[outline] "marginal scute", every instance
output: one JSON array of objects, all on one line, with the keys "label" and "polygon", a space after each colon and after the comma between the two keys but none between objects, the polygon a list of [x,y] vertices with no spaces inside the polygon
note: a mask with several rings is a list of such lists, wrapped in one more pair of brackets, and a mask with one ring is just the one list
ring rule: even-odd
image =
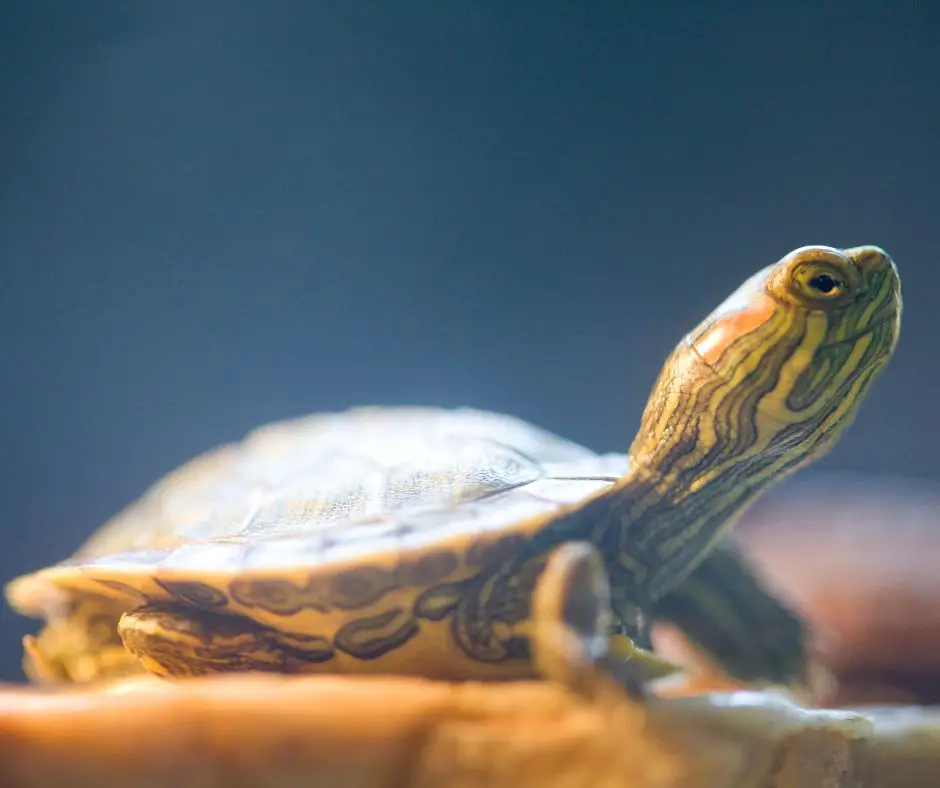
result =
[{"label": "marginal scute", "polygon": [[497,621],[512,625],[518,624],[530,617],[533,592],[544,569],[546,556],[540,555],[509,571],[505,571],[492,575],[489,588],[485,587],[489,595],[486,601],[486,614]]},{"label": "marginal scute", "polygon": [[366,565],[349,569],[338,573],[330,579],[330,601],[337,608],[349,611],[367,607],[379,601],[387,594],[397,587],[393,573],[380,567]]},{"label": "marginal scute", "polygon": [[311,608],[325,614],[330,610],[326,604],[319,603],[289,579],[253,579],[248,577],[234,580],[229,587],[229,593],[235,602],[245,608],[259,608],[275,615],[286,616],[295,615],[305,608]]},{"label": "marginal scute", "polygon": [[143,592],[129,584],[106,578],[99,578],[95,581],[100,585],[112,592],[116,592],[123,597],[131,600],[135,600],[140,604],[148,604],[151,600]]},{"label": "marginal scute", "polygon": [[328,662],[334,658],[335,652],[329,640],[319,635],[278,632],[278,640],[284,650],[291,656],[303,663],[320,664]]},{"label": "marginal scute", "polygon": [[189,604],[201,608],[214,608],[223,607],[228,604],[228,599],[224,593],[209,585],[198,581],[173,581],[154,578],[154,582],[161,587],[176,600],[184,604]]},{"label": "marginal scute", "polygon": [[545,558],[541,556],[512,572],[499,571],[498,564],[460,584],[451,619],[451,627],[455,645],[474,661],[495,664],[518,660],[529,660],[528,634],[525,630],[531,611],[531,597]]},{"label": "marginal scute", "polygon": [[521,550],[526,541],[523,537],[516,534],[510,534],[505,536],[497,536],[482,538],[473,544],[467,552],[465,561],[468,566],[476,568],[481,568],[500,564],[516,556]]},{"label": "marginal scute", "polygon": [[463,597],[464,589],[470,587],[468,582],[462,583],[451,583],[429,588],[422,593],[415,602],[414,608],[416,616],[433,621],[440,621],[455,609]]},{"label": "marginal scute", "polygon": [[419,633],[419,625],[412,616],[400,608],[395,608],[373,616],[354,619],[343,625],[334,638],[335,647],[360,660],[372,660],[380,658],[389,652],[402,646]]},{"label": "marginal scute", "polygon": [[457,569],[459,562],[456,556],[450,551],[432,550],[411,560],[404,561],[395,568],[394,575],[396,581],[400,586],[417,587],[426,587],[437,583],[445,579]]}]

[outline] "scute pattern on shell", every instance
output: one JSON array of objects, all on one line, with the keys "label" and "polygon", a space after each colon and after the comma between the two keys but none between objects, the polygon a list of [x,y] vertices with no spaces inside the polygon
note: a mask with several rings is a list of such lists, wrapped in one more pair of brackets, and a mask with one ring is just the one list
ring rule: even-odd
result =
[{"label": "scute pattern on shell", "polygon": [[550,515],[553,510],[593,495],[626,471],[626,457],[615,455],[602,456],[511,416],[466,409],[387,407],[315,415],[265,426],[250,433],[244,440],[201,455],[165,477],[96,532],[65,565],[119,568],[126,571],[157,569],[235,574],[309,563],[347,563],[369,553],[409,548],[430,549],[443,532],[494,532],[522,519]]}]

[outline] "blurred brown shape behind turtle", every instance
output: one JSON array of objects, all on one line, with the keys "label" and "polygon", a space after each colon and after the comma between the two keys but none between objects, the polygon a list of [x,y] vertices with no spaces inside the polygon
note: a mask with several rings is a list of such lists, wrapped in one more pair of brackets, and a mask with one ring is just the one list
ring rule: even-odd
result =
[{"label": "blurred brown shape behind turtle", "polygon": [[[743,518],[733,538],[759,575],[781,597],[802,614],[813,628],[815,657],[834,679],[816,686],[818,704],[911,703],[940,704],[940,520],[940,484],[898,477],[822,473],[788,483],[754,506]],[[701,680],[688,689],[721,689],[732,686],[683,643],[673,629],[660,630],[656,644],[671,657],[690,664]]]}]

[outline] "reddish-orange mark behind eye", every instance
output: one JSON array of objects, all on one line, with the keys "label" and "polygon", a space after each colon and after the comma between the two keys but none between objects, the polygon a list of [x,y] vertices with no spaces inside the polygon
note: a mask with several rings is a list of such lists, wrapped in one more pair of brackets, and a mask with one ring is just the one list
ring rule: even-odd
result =
[{"label": "reddish-orange mark behind eye", "polygon": [[692,342],[692,349],[710,366],[716,364],[727,348],[740,337],[757,329],[771,318],[776,308],[776,303],[772,297],[763,293],[753,295],[750,305],[741,310],[736,310],[718,318]]}]

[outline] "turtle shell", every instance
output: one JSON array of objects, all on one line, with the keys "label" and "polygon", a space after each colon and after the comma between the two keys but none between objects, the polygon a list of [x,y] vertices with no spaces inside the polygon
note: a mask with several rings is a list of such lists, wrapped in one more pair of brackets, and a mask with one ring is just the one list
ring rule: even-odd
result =
[{"label": "turtle shell", "polygon": [[[22,613],[49,616],[51,598],[103,598],[111,609],[128,610],[155,603],[243,616],[302,642],[305,661],[333,672],[406,671],[420,663],[422,673],[444,677],[480,674],[479,670],[453,664],[453,636],[443,631],[415,639],[416,629],[449,627],[476,667],[514,661],[522,639],[513,625],[524,624],[534,577],[517,571],[480,572],[524,554],[533,537],[564,513],[609,488],[628,468],[626,455],[599,454],[513,417],[470,409],[450,410],[415,407],[376,407],[316,415],[260,427],[240,442],[206,452],[173,471],[98,530],[69,560],[14,581],[7,590],[11,604]],[[485,599],[490,607],[482,617],[469,608]],[[491,622],[486,632],[475,631],[472,620]],[[467,594],[467,583],[493,585]]]}]

